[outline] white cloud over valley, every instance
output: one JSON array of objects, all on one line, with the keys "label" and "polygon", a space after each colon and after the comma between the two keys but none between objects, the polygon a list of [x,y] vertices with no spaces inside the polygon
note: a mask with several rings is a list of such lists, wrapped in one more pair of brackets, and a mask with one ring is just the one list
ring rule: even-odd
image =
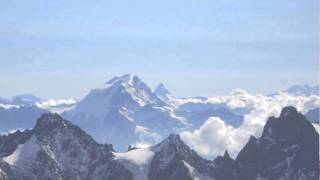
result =
[{"label": "white cloud over valley", "polygon": [[251,135],[258,137],[260,137],[264,126],[269,116],[279,116],[282,108],[286,106],[295,106],[300,112],[305,113],[309,110],[320,106],[320,96],[314,96],[307,97],[301,96],[292,96],[286,93],[280,93],[273,96],[255,95],[250,94],[242,90],[235,90],[227,96],[217,96],[209,98],[206,102],[217,103],[225,103],[231,110],[239,107],[243,108],[252,109],[249,113],[244,116],[244,120],[241,126],[236,128],[226,124],[224,121],[216,117],[211,117],[198,129],[191,131],[185,131],[180,134],[185,143],[191,147],[204,157],[211,159],[219,155],[223,155],[224,151],[228,150],[231,155],[235,158],[239,152],[247,142]]}]

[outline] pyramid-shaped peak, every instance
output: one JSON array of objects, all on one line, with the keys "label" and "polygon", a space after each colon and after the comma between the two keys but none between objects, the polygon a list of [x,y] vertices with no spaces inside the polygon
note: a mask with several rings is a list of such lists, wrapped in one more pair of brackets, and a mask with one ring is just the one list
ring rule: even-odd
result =
[{"label": "pyramid-shaped peak", "polygon": [[44,115],[43,113],[39,119],[38,118],[37,124],[42,123],[51,123],[61,121],[62,119],[59,114],[55,113],[44,113]]},{"label": "pyramid-shaped peak", "polygon": [[64,127],[66,126],[66,122],[63,122],[66,120],[63,120],[61,116],[56,113],[44,113],[37,121],[35,127],[34,126],[34,131],[37,133],[45,133],[49,132],[54,129],[58,127]]},{"label": "pyramid-shaped peak", "polygon": [[177,134],[172,134],[168,136],[168,137],[158,144],[154,146],[154,147],[156,151],[160,150],[173,149],[171,148],[176,149],[185,149],[185,148],[189,149],[189,147],[187,147],[181,139],[179,135]]},{"label": "pyramid-shaped peak", "polygon": [[174,142],[182,142],[179,135],[177,134],[170,134],[168,138],[169,141]]},{"label": "pyramid-shaped peak", "polygon": [[223,157],[225,159],[231,159],[231,158],[227,150],[226,150]]},{"label": "pyramid-shaped peak", "polygon": [[158,95],[162,95],[160,96],[165,95],[171,94],[170,93],[168,89],[167,89],[163,83],[159,83],[161,84],[157,84],[159,85],[155,88],[154,93]]}]

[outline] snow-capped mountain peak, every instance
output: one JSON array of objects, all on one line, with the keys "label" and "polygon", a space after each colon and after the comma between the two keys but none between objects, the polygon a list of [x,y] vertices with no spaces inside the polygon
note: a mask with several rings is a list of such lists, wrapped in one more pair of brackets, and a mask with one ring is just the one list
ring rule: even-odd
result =
[{"label": "snow-capped mountain peak", "polygon": [[[130,109],[135,109],[150,104],[159,105],[164,104],[159,98],[154,95],[148,86],[136,76],[132,74],[127,74],[122,76],[113,78],[106,83],[104,85],[102,88],[93,89],[74,109],[77,113],[82,112],[88,115],[101,117],[105,116],[106,109],[119,109],[123,107]],[[99,108],[91,108],[96,106],[99,105]]]},{"label": "snow-capped mountain peak", "polygon": [[161,83],[155,88],[154,93],[159,96],[166,96],[171,94],[167,88],[165,87],[163,83]]},{"label": "snow-capped mountain peak", "polygon": [[[132,74],[128,74],[123,76],[113,78],[100,88],[92,90],[89,94],[70,110],[64,113],[64,117],[75,122],[95,137],[100,142],[111,142],[117,150],[121,151],[126,150],[129,144],[145,144],[158,142],[159,137],[163,136],[164,137],[180,128],[185,127],[184,119],[174,114],[174,109],[158,97],[151,90],[140,78]],[[152,134],[140,131],[136,131],[137,127],[143,127],[153,132]],[[109,132],[105,132],[105,127],[109,127]],[[119,132],[124,131],[124,133]]]},{"label": "snow-capped mountain peak", "polygon": [[178,105],[179,103],[179,99],[173,96],[168,89],[167,89],[163,83],[161,83],[155,88],[154,93],[155,95],[163,101],[167,103],[169,105],[173,106],[173,107]]},{"label": "snow-capped mountain peak", "polygon": [[122,76],[117,77],[119,76],[117,76],[106,82],[105,85],[113,85],[117,83],[121,83],[126,84],[126,83],[130,85],[133,85],[134,81],[141,81],[137,76],[131,73],[132,74],[126,74]]}]

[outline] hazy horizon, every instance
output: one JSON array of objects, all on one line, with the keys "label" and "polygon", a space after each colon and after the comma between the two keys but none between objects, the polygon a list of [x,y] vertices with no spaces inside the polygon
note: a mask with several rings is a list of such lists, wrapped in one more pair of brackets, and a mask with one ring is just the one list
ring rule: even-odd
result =
[{"label": "hazy horizon", "polygon": [[213,1],[205,0],[201,1],[187,0],[153,2],[145,0],[134,2],[128,0],[114,1],[61,1],[46,1],[34,0],[28,1],[8,0],[0,1],[0,74],[0,96],[10,96],[23,93],[31,93],[41,97],[51,98],[82,97],[91,89],[99,86],[112,77],[133,72],[153,88],[160,82],[164,83],[174,95],[187,97],[196,96],[209,96],[217,94],[226,94],[237,87],[253,93],[267,93],[284,89],[293,84],[307,84],[314,85],[319,83],[319,8],[317,0],[305,1],[298,0],[288,1],[253,1],[243,0]]},{"label": "hazy horizon", "polygon": [[[129,73],[139,77],[142,81],[148,85],[151,90],[153,90],[161,83],[169,90],[171,94],[177,97],[186,98],[196,97],[199,96],[206,97],[224,95],[230,94],[233,90],[239,89],[247,91],[248,93],[257,94],[261,94],[266,95],[270,94],[287,89],[294,85],[304,85],[315,86],[319,86],[319,84],[291,84],[286,86],[286,84],[283,84],[283,88],[281,89],[274,89],[269,91],[263,92],[253,92],[247,89],[239,87],[237,88],[232,88],[228,91],[223,92],[219,93],[213,93],[208,95],[202,94],[197,94],[189,96],[182,96],[171,90],[169,86],[162,82],[156,83],[150,83],[153,85],[151,85],[138,75],[133,73]],[[0,98],[9,98],[18,95],[32,95],[45,99],[61,99],[66,98],[64,99],[71,98],[75,98],[79,100],[80,100],[89,93],[92,89],[101,88],[106,82],[114,77],[119,77],[125,74],[120,74],[122,75],[117,75],[110,77],[98,85],[96,85],[92,87],[88,87],[87,89],[83,88],[82,90],[79,90],[79,92],[85,92],[79,96],[52,96],[54,97],[46,96],[42,96],[38,94],[43,94],[41,92],[37,94],[35,93],[30,92],[26,91],[24,92],[22,91],[19,93],[7,95],[0,95]]]}]

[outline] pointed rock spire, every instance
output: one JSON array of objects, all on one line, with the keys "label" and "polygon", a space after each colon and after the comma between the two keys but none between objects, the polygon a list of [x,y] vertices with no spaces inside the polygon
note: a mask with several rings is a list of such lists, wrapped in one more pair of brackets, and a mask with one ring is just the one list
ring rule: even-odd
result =
[{"label": "pointed rock spire", "polygon": [[171,94],[167,88],[165,87],[163,83],[161,83],[155,88],[154,92],[155,94],[160,96],[167,95]]},{"label": "pointed rock spire", "polygon": [[231,158],[227,150],[226,150],[223,157],[225,159],[231,159]]}]

